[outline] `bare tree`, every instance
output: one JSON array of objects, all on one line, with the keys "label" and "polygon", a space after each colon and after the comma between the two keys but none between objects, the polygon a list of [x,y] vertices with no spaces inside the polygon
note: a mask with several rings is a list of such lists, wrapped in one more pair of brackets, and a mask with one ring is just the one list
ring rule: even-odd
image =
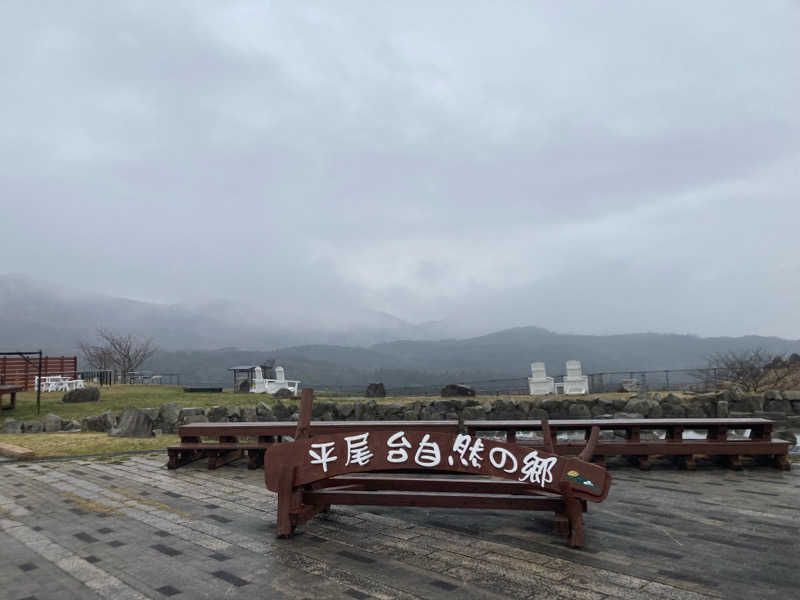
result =
[{"label": "bare tree", "polygon": [[120,335],[105,329],[97,329],[97,335],[101,343],[97,345],[80,342],[79,347],[87,363],[94,368],[107,369],[114,367],[118,370],[123,380],[127,379],[129,373],[137,369],[159,349],[150,338],[141,341],[131,334]]},{"label": "bare tree", "polygon": [[716,374],[717,383],[726,386],[736,385],[749,392],[755,392],[771,389],[785,389],[800,384],[800,355],[794,354],[787,358],[781,355],[769,354],[762,349],[759,348],[737,352],[719,353],[708,358],[708,368],[713,369]]},{"label": "bare tree", "polygon": [[113,362],[110,348],[106,345],[95,345],[81,340],[78,345],[84,360],[90,367],[100,370],[110,370],[113,366]]}]

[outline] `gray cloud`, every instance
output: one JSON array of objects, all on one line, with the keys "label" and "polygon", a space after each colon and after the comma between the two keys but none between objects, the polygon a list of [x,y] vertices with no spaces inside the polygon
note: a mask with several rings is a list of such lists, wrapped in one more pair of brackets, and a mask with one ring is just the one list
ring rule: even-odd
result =
[{"label": "gray cloud", "polygon": [[392,5],[309,3],[69,3],[6,4],[0,24],[0,165],[0,212],[4,233],[0,248],[9,268],[57,283],[147,300],[200,303],[223,297],[255,305],[285,321],[352,319],[366,309],[385,311],[413,321],[448,318],[464,333],[523,324],[580,332],[669,331],[721,334],[756,333],[800,337],[796,307],[800,298],[800,153],[798,8],[795,3],[616,4],[599,7],[398,3]]}]

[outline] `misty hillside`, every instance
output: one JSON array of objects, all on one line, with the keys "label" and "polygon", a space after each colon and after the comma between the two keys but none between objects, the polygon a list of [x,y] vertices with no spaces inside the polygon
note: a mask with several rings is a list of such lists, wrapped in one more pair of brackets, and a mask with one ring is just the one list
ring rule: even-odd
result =
[{"label": "misty hillside", "polygon": [[441,323],[412,325],[380,312],[363,313],[341,329],[324,329],[312,324],[306,329],[284,330],[247,314],[230,302],[193,306],[155,304],[55,288],[23,276],[0,276],[0,346],[4,350],[34,350],[41,348],[51,354],[77,354],[77,341],[91,338],[97,326],[153,339],[161,349],[145,367],[153,371],[182,373],[182,382],[230,384],[229,367],[240,364],[257,364],[269,358],[286,367],[288,376],[312,385],[355,387],[379,380],[391,386],[430,386],[445,382],[527,377],[530,361],[544,360],[551,375],[562,374],[566,359],[581,359],[585,372],[691,368],[703,365],[707,356],[718,352],[759,347],[774,353],[800,352],[800,342],[771,337],[702,338],[690,335],[664,334],[587,335],[561,334],[538,327],[519,327],[476,337],[429,341],[446,331]]},{"label": "misty hillside", "polygon": [[390,386],[429,386],[451,381],[475,381],[528,377],[530,361],[544,360],[551,375],[563,374],[565,360],[580,359],[585,372],[695,368],[705,364],[706,356],[720,352],[757,348],[776,353],[800,352],[800,342],[761,336],[702,338],[696,336],[652,333],[603,336],[560,334],[536,327],[522,327],[468,339],[433,341],[399,341],[364,347],[349,347],[328,345],[298,346],[267,352],[232,350],[220,350],[212,352],[162,352],[151,361],[151,368],[183,373],[194,380],[231,385],[226,368],[238,364],[259,364],[265,359],[272,359],[286,368],[289,377],[313,386],[357,387],[373,381],[382,381]]}]

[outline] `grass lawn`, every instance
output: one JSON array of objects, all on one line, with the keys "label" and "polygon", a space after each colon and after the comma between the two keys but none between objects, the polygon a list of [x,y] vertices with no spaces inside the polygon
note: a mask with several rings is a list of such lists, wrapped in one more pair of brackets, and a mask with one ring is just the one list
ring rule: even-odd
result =
[{"label": "grass lawn", "polygon": [[165,434],[150,438],[132,438],[112,437],[105,433],[43,433],[39,434],[0,434],[0,442],[24,447],[34,451],[37,458],[54,456],[88,454],[93,454],[158,449],[162,449],[178,441],[178,436],[173,434]]},{"label": "grass lawn", "polygon": [[[65,419],[78,419],[90,415],[96,415],[108,410],[120,413],[126,406],[149,407],[157,407],[167,402],[174,402],[181,406],[190,407],[205,407],[217,405],[237,405],[241,406],[254,405],[264,400],[271,404],[266,395],[246,394],[233,394],[231,390],[225,390],[221,393],[184,393],[181,386],[153,385],[116,385],[109,387],[102,387],[99,402],[77,403],[62,403],[63,392],[41,393],[41,412],[38,419],[51,412]],[[16,409],[2,411],[2,417],[21,420],[36,419],[36,391],[25,391],[17,394]],[[8,404],[8,397],[3,400]]]}]

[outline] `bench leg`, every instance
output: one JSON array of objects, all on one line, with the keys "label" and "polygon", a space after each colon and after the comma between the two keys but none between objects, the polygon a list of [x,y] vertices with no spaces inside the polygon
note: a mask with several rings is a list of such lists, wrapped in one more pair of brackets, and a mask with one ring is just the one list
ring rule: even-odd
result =
[{"label": "bench leg", "polygon": [[208,452],[208,469],[212,470],[236,460],[242,457],[242,450],[236,450],[224,451],[216,450]]},{"label": "bench leg", "polygon": [[263,467],[264,461],[264,450],[254,449],[248,449],[248,469],[255,469]]},{"label": "bench leg", "polygon": [[681,455],[677,456],[679,467],[686,470],[696,470],[696,464],[694,455],[691,454],[687,455]]},{"label": "bench leg", "polygon": [[630,455],[626,457],[628,461],[631,465],[636,466],[642,470],[649,470],[650,468],[649,459],[648,455]]},{"label": "bench leg", "polygon": [[168,469],[175,469],[190,463],[200,458],[204,455],[202,451],[192,450],[168,449],[168,461],[167,465]]},{"label": "bench leg", "polygon": [[728,455],[727,458],[727,465],[733,470],[742,470],[743,467],[741,457],[740,455]]},{"label": "bench leg", "polygon": [[568,537],[570,532],[569,521],[567,515],[563,512],[557,512],[554,519],[554,534],[563,537]]},{"label": "bench leg", "polygon": [[293,532],[295,528],[291,515],[294,471],[292,467],[285,465],[280,470],[277,495],[278,499],[276,526],[276,537],[283,538],[290,536]]},{"label": "bench leg", "polygon": [[603,455],[593,455],[591,462],[598,465],[602,467],[605,467],[606,463],[606,457]]},{"label": "bench leg", "polygon": [[567,544],[571,547],[583,547],[582,520],[583,509],[579,500],[575,498],[565,498],[565,508],[567,517],[569,521],[569,530],[570,532]]},{"label": "bench leg", "polygon": [[783,470],[791,470],[791,462],[789,460],[787,455],[776,455],[774,461],[776,468]]}]

